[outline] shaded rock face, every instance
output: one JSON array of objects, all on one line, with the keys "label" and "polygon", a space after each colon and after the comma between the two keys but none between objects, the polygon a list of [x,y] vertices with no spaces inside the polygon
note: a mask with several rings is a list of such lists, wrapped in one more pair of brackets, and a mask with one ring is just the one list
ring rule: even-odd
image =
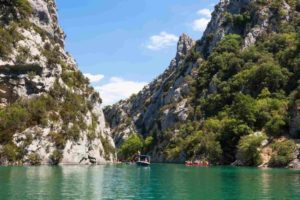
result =
[{"label": "shaded rock face", "polygon": [[138,132],[146,135],[157,130],[164,130],[170,127],[175,123],[179,121],[185,121],[188,116],[187,101],[184,97],[189,91],[189,87],[187,82],[184,77],[188,75],[192,75],[192,65],[183,65],[185,57],[190,49],[194,47],[195,43],[190,37],[184,34],[180,37],[178,44],[176,57],[171,61],[170,65],[163,74],[158,77],[135,96],[133,96],[129,99],[118,103],[110,107],[106,107],[104,110],[106,118],[112,130],[112,133],[117,146],[133,132]]},{"label": "shaded rock face", "polygon": [[295,137],[299,136],[300,132],[300,100],[296,100],[291,112],[290,129],[290,135],[295,136]]},{"label": "shaded rock face", "polygon": [[[0,108],[4,109],[20,100],[32,101],[36,98],[49,95],[54,89],[55,85],[76,97],[82,98],[83,104],[88,104],[88,109],[84,112],[76,115],[74,119],[83,119],[79,122],[83,124],[79,131],[79,139],[75,140],[66,138],[63,145],[59,147],[50,134],[66,132],[64,130],[75,126],[72,122],[67,123],[63,120],[59,110],[52,111],[58,115],[56,120],[47,119],[47,125],[36,124],[14,132],[12,143],[17,148],[23,148],[24,154],[22,158],[16,162],[23,164],[29,164],[31,154],[37,155],[40,159],[42,164],[49,164],[53,163],[51,157],[56,150],[62,155],[59,162],[63,164],[99,164],[112,161],[115,157],[114,153],[105,149],[103,143],[114,148],[114,143],[110,134],[110,130],[106,126],[103,112],[101,106],[101,100],[98,94],[88,84],[78,69],[75,60],[64,49],[64,43],[65,35],[58,23],[57,11],[54,0],[28,0],[26,6],[31,6],[25,17],[23,8],[9,0],[0,0],[0,19],[1,29],[0,34],[9,35],[9,31],[13,30],[14,36],[7,44],[8,48],[0,56]],[[16,164],[7,159],[5,153],[5,143],[0,144],[0,164]],[[63,94],[55,100],[58,105],[63,104],[67,100],[67,96]],[[93,132],[93,137],[89,136],[91,131]]]}]

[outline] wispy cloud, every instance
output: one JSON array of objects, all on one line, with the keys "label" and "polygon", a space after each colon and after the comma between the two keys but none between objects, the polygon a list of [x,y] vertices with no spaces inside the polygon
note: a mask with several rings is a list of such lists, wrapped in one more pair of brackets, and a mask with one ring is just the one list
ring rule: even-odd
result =
[{"label": "wispy cloud", "polygon": [[207,8],[203,8],[205,9],[201,9],[196,13],[201,16],[202,16],[201,18],[197,19],[192,22],[192,27],[194,31],[198,31],[201,32],[205,31],[205,30],[207,26],[210,21],[211,17],[211,13],[212,11]]},{"label": "wispy cloud", "polygon": [[202,18],[194,20],[192,26],[193,26],[193,30],[196,31],[202,32],[205,31],[206,28],[210,20],[210,19],[205,18]]},{"label": "wispy cloud", "polygon": [[210,10],[206,8],[202,9],[201,9],[196,13],[199,15],[204,16],[208,18],[212,17],[211,16],[211,10]]},{"label": "wispy cloud", "polygon": [[104,77],[104,75],[100,74],[93,74],[87,73],[83,75],[88,78],[90,81],[91,82],[93,83],[101,81]]},{"label": "wispy cloud", "polygon": [[174,34],[170,34],[164,31],[157,35],[154,35],[150,37],[148,45],[146,46],[148,49],[155,50],[159,50],[170,47],[176,45],[177,42],[179,38],[175,35]]},{"label": "wispy cloud", "polygon": [[132,94],[137,93],[148,83],[144,82],[141,82],[126,80],[122,78],[118,77],[111,77],[108,83],[101,86],[97,86],[94,88],[99,91],[100,95],[103,100],[103,104],[104,106],[108,105],[112,105],[114,103],[118,102],[119,100],[127,98],[131,96]]}]

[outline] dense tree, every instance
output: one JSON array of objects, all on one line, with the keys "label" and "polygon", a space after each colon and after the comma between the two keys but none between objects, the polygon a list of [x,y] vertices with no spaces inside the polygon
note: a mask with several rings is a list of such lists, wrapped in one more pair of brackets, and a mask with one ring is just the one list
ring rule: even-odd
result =
[{"label": "dense tree", "polygon": [[137,155],[138,152],[142,150],[143,146],[143,142],[141,138],[135,133],[133,134],[131,134],[131,136],[123,142],[121,146],[120,145],[119,154],[120,158],[125,160],[129,160],[133,159],[135,155]]},{"label": "dense tree", "polygon": [[257,134],[250,134],[252,135],[243,136],[239,142],[238,147],[237,155],[237,159],[241,161],[244,165],[253,166],[258,166],[260,163],[261,165],[261,159],[259,147],[261,146],[262,141],[266,139],[267,138],[265,135]]}]

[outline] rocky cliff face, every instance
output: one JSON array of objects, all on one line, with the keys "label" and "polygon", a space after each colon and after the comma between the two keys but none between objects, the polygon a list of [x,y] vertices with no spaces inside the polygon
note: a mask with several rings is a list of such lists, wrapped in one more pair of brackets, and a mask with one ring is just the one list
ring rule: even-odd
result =
[{"label": "rocky cliff face", "polygon": [[184,122],[188,116],[188,99],[184,98],[188,95],[190,89],[186,77],[192,76],[193,70],[192,72],[193,64],[185,65],[185,59],[190,49],[194,47],[195,43],[190,37],[184,34],[180,38],[178,44],[176,57],[171,62],[169,67],[165,71],[165,72],[144,88],[141,92],[127,100],[122,101],[110,107],[106,107],[104,111],[110,125],[115,142],[118,145],[131,134],[138,132],[146,135],[149,133],[159,130],[165,130],[178,122]]},{"label": "rocky cliff face", "polygon": [[[217,117],[232,118],[237,121],[236,114],[228,114],[231,116],[224,116],[225,112],[235,112],[228,109],[233,105],[235,95],[243,93],[259,100],[255,91],[267,84],[260,82],[248,90],[246,85],[233,86],[236,78],[248,80],[246,69],[252,67],[254,62],[260,67],[262,60],[255,60],[249,61],[251,56],[255,57],[255,47],[273,55],[277,64],[280,56],[266,44],[265,50],[258,46],[267,38],[283,32],[284,27],[290,25],[289,29],[292,33],[297,26],[299,13],[300,3],[296,1],[288,1],[280,0],[276,1],[240,0],[221,0],[212,14],[212,19],[203,35],[201,40],[195,42],[186,35],[181,36],[178,45],[178,53],[166,71],[152,82],[136,95],[104,109],[105,116],[111,128],[114,139],[118,147],[130,134],[136,132],[145,137],[149,135],[154,137],[155,143],[149,152],[155,161],[171,161],[182,162],[189,157],[209,159],[209,153],[216,155],[218,147],[222,153],[224,163],[234,161],[237,148],[237,144],[241,136],[234,136],[236,130],[228,130],[226,122]],[[298,129],[298,112],[294,110],[291,125],[292,129]],[[265,128],[259,127],[252,127],[253,125],[248,124],[250,132],[266,132]],[[205,126],[211,126],[217,121],[222,130],[211,131]],[[296,88],[294,86],[289,89],[281,87],[288,94]],[[226,138],[228,132],[234,132],[231,139]],[[288,119],[284,119],[283,126],[286,127]],[[226,36],[230,36],[225,42],[221,42]],[[214,150],[208,148],[213,143]],[[296,74],[291,80],[299,78]],[[235,146],[227,152],[230,145]],[[192,123],[193,128],[189,127],[188,123]],[[207,145],[207,140],[214,141]],[[244,55],[248,50],[249,56]],[[234,48],[240,48],[237,52]],[[234,71],[231,67],[237,67]],[[190,131],[196,128],[196,132]],[[234,47],[235,43],[239,47]],[[177,156],[167,156],[171,154]],[[271,85],[268,89],[272,90]],[[289,132],[286,129],[282,131]],[[215,160],[211,162],[220,162]],[[257,69],[253,67],[253,71]]]},{"label": "rocky cliff face", "polygon": [[64,49],[64,43],[65,35],[58,23],[55,0],[0,0],[0,11],[0,113],[0,164],[33,164],[39,162],[46,164],[56,163],[71,164],[79,164],[104,163],[114,158],[114,144],[109,131],[105,125],[105,121],[101,105],[101,99],[78,69],[75,61]]},{"label": "rocky cliff face", "polygon": [[[212,19],[204,33],[202,38],[198,47],[198,51],[201,51],[206,57],[210,54],[214,48],[221,40],[225,36],[229,34],[238,34],[243,36],[244,40],[243,44],[244,48],[246,48],[254,44],[257,38],[263,34],[269,32],[276,31],[278,28],[275,22],[274,17],[275,19],[277,14],[274,10],[270,4],[274,3],[276,1],[262,1],[260,4],[259,1],[253,0],[221,0],[219,4],[215,8],[214,12],[212,14]],[[290,5],[283,1],[282,6],[282,11],[284,13],[281,20],[289,21],[290,17],[289,14],[291,11]]]},{"label": "rocky cliff face", "polygon": [[[244,46],[247,47],[254,43],[257,37],[265,31],[269,24],[270,12],[267,6],[262,7],[258,10],[250,11],[256,14],[251,25],[236,27],[233,23],[233,15],[242,15],[246,10],[248,11],[253,1],[249,0],[242,1],[234,0],[221,0],[219,4],[215,6],[215,10],[212,14],[212,18],[201,40],[195,42],[185,34],[181,36],[178,44],[176,57],[172,60],[170,65],[166,71],[136,95],[127,100],[122,101],[110,107],[105,108],[104,112],[112,130],[117,145],[131,133],[136,132],[143,134],[149,134],[153,132],[161,132],[173,126],[178,122],[186,122],[193,109],[191,106],[191,91],[193,82],[197,77],[196,71],[203,60],[196,57],[201,54],[205,57],[209,56],[213,49],[226,35],[235,33],[244,35]],[[211,80],[209,91],[214,93],[214,81]]]}]

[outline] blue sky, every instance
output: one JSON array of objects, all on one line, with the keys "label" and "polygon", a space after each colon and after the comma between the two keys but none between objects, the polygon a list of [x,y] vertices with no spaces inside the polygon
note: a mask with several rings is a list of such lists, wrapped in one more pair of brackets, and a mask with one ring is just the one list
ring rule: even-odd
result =
[{"label": "blue sky", "polygon": [[66,48],[74,57],[78,63],[80,68],[91,80],[93,85],[100,93],[104,101],[105,105],[111,104],[136,92],[166,69],[171,60],[174,56],[176,51],[176,43],[179,37],[183,32],[188,34],[195,39],[200,39],[207,23],[210,17],[210,13],[213,9],[218,0],[75,0],[71,1],[61,0],[57,0],[59,15],[59,21],[67,36],[66,43]]}]

